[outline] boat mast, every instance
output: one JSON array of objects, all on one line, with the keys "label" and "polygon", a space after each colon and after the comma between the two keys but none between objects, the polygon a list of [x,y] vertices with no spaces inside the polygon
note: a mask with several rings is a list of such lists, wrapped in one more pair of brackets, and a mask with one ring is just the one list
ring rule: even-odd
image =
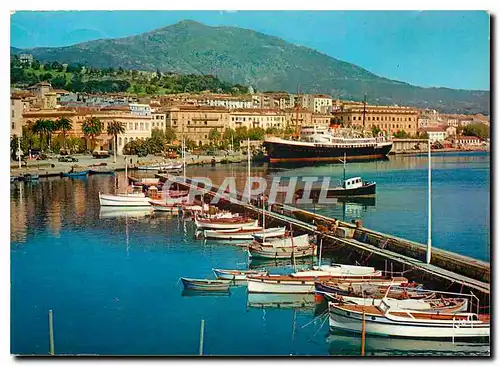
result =
[{"label": "boat mast", "polygon": [[183,173],[184,183],[186,180],[186,170],[185,149],[185,139],[183,136],[182,143],[182,150],[183,168]]},{"label": "boat mast", "polygon": [[20,137],[17,137],[18,147],[17,151],[18,161],[18,167],[20,168],[22,167],[21,160],[21,152]]},{"label": "boat mast", "polygon": [[262,199],[262,205],[263,217],[262,221],[263,233],[263,242],[265,242],[265,216],[266,212],[265,203],[265,197],[263,194]]},{"label": "boat mast", "polygon": [[364,97],[363,106],[362,122],[363,132],[365,128],[365,121],[366,109],[366,105],[367,97],[365,93]]},{"label": "boat mast", "polygon": [[125,174],[126,188],[128,185],[128,167],[127,156],[124,157],[125,163]]},{"label": "boat mast", "polygon": [[250,140],[248,137],[247,142],[247,168],[248,170],[247,175],[248,173],[247,178],[248,196],[248,203],[252,202],[251,201],[250,195],[251,189],[251,183],[250,179],[251,171],[251,166],[250,147]]},{"label": "boat mast", "polygon": [[431,260],[431,248],[432,244],[431,235],[431,226],[432,222],[431,217],[432,219],[431,212],[432,214],[431,207],[431,143],[429,138],[428,143],[428,236],[427,245],[426,262],[429,264]]},{"label": "boat mast", "polygon": [[344,152],[343,168],[343,180],[345,183],[346,175],[346,152]]},{"label": "boat mast", "polygon": [[295,137],[299,138],[298,137],[299,135],[299,108],[300,92],[300,88],[298,83],[297,87],[297,91],[296,106],[296,120]]}]

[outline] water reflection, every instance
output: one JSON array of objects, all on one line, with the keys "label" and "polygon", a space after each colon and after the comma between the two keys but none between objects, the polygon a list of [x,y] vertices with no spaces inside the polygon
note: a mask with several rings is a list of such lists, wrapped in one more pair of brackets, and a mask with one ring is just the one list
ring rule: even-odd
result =
[{"label": "water reflection", "polygon": [[[370,356],[411,356],[426,355],[435,356],[488,355],[490,351],[490,346],[488,343],[456,341],[448,340],[428,340],[410,339],[387,337],[382,337],[367,335],[365,346],[365,355]],[[331,330],[326,340],[328,347],[328,353],[331,355],[360,355],[361,349],[361,335],[337,330]]]},{"label": "water reflection", "polygon": [[249,293],[248,298],[247,307],[266,309],[272,308],[281,309],[304,309],[313,308],[315,305],[315,296],[312,294],[277,294],[255,293]]}]

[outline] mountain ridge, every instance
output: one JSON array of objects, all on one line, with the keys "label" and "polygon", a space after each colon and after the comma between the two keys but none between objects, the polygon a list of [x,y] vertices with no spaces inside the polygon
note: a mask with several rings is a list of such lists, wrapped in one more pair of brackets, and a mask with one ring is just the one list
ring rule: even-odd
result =
[{"label": "mountain ridge", "polygon": [[284,90],[295,93],[299,84],[301,92],[330,94],[333,98],[360,100],[367,94],[369,103],[385,104],[412,105],[423,108],[427,107],[441,110],[445,112],[489,114],[489,91],[456,89],[441,87],[421,87],[379,76],[359,66],[335,58],[305,46],[291,44],[278,37],[247,29],[225,26],[213,27],[191,20],[183,21],[147,32],[120,38],[104,38],[62,47],[39,47],[27,49],[16,49],[11,46],[11,53],[18,54],[28,52],[41,61],[57,61],[67,63],[80,63],[87,66],[103,68],[118,68],[181,73],[214,74],[227,82],[251,85],[259,90]]}]

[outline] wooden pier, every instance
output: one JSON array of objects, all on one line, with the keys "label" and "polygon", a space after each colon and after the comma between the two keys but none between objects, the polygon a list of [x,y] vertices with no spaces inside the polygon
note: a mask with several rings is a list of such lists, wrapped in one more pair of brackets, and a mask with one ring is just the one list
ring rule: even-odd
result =
[{"label": "wooden pier", "polygon": [[[482,302],[489,303],[490,283],[490,264],[486,262],[437,248],[433,248],[431,264],[425,262],[426,246],[422,244],[385,234],[356,225],[320,215],[296,207],[279,204],[273,204],[270,210],[266,210],[266,220],[293,227],[294,231],[314,234],[323,239],[323,250],[350,256],[352,260],[361,256],[362,265],[370,264],[381,268],[385,263],[385,270],[389,271],[388,264],[394,273],[403,272],[406,278],[417,280],[430,288],[451,289],[465,293],[472,291],[481,298]],[[243,212],[252,217],[262,215],[262,208],[257,206],[257,202],[248,203],[243,201],[243,197],[238,194],[231,198],[231,202],[222,204],[235,211]],[[201,194],[213,197],[219,189],[215,185],[209,190],[201,187],[186,177],[186,180],[166,174],[157,174],[162,181],[171,180],[187,188],[196,188]],[[353,233],[343,238],[328,229],[332,225],[344,228]]]}]

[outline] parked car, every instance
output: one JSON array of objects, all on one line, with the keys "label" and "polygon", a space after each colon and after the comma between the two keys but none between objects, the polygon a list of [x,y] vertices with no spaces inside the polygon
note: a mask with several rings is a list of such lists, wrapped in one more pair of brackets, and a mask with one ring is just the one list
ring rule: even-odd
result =
[{"label": "parked car", "polygon": [[58,161],[61,162],[78,162],[78,159],[74,157],[70,156],[62,156],[58,158]]},{"label": "parked car", "polygon": [[96,158],[108,158],[110,155],[108,151],[101,150],[103,151],[94,151],[92,154],[93,157]]}]

